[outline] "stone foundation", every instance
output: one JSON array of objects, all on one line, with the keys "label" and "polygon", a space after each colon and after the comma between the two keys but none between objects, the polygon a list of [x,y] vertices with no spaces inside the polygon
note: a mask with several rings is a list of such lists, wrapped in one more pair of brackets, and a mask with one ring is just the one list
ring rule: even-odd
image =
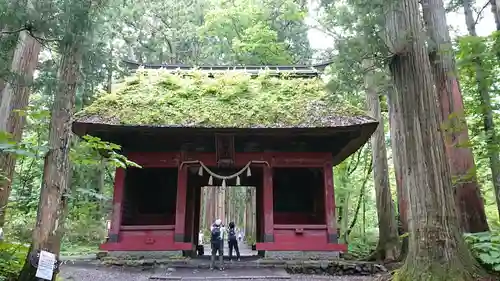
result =
[{"label": "stone foundation", "polygon": [[387,269],[383,266],[378,264],[365,262],[354,262],[340,261],[341,260],[332,262],[324,261],[320,262],[316,261],[293,262],[287,262],[285,269],[288,273],[293,274],[300,274],[323,275],[341,276],[346,275],[358,275],[365,276],[386,273]]},{"label": "stone foundation", "polygon": [[106,253],[106,257],[110,258],[121,259],[174,259],[179,258],[177,259],[183,258],[183,251],[111,251]]},{"label": "stone foundation", "polygon": [[330,251],[265,251],[265,258],[273,259],[288,260],[320,260],[339,259],[340,255],[340,252]]}]

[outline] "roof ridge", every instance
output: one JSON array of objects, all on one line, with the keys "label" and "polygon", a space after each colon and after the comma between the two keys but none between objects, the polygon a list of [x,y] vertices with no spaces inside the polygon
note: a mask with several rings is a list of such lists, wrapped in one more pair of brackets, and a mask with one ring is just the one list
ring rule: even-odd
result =
[{"label": "roof ridge", "polygon": [[174,71],[189,71],[196,70],[205,71],[211,73],[235,71],[242,71],[252,75],[257,75],[265,70],[271,75],[277,75],[290,74],[294,76],[307,77],[316,77],[322,74],[327,66],[333,62],[331,61],[327,61],[319,64],[303,65],[225,65],[227,66],[219,65],[206,65],[198,66],[178,64],[164,64],[142,63],[124,59],[122,61],[130,70],[136,70],[140,68],[149,69],[162,69]]}]

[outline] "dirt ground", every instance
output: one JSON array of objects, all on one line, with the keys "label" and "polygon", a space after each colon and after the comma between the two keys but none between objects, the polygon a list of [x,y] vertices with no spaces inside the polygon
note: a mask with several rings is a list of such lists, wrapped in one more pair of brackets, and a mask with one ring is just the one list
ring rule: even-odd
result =
[{"label": "dirt ground", "polygon": [[291,280],[295,281],[318,280],[351,281],[372,281],[377,278],[370,276],[327,276],[297,275],[289,275],[281,269],[228,269],[224,271],[211,271],[207,269],[149,269],[139,268],[109,267],[86,265],[70,265],[66,264],[61,267],[61,272],[59,276],[66,281],[109,281],[113,280],[122,281],[170,280],[225,280],[229,281],[234,280],[261,280],[278,281]]}]

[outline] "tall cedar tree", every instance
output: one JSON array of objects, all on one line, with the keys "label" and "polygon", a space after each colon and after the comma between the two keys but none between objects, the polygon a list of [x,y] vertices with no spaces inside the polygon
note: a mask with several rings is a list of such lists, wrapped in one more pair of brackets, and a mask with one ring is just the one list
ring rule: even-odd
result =
[{"label": "tall cedar tree", "polygon": [[422,0],[423,14],[429,39],[430,60],[439,99],[442,118],[444,122],[446,150],[451,169],[452,178],[456,191],[456,202],[462,229],[465,232],[477,233],[489,230],[484,205],[476,175],[476,169],[473,155],[469,140],[468,129],[464,113],[464,106],[460,87],[457,78],[457,70],[446,18],[444,5],[442,0]]},{"label": "tall cedar tree", "polygon": [[[391,100],[394,96],[396,89],[392,86],[388,88],[387,101],[388,99],[389,122],[393,163],[395,171],[398,206],[398,234],[402,235],[408,232],[408,194],[406,189],[403,185],[403,177],[402,164],[406,161],[404,158],[404,153],[401,146],[402,138],[401,110],[394,106],[394,102]],[[408,251],[408,238],[406,235],[403,239],[401,246],[401,250],[399,260],[405,259]]]},{"label": "tall cedar tree", "polygon": [[[45,158],[41,192],[37,218],[33,233],[33,239],[25,263],[18,280],[23,281],[34,281],[36,270],[30,263],[30,254],[40,250],[46,250],[59,256],[64,220],[63,216],[66,206],[71,174],[71,169],[69,157],[70,148],[72,117],[78,80],[80,76],[80,70],[82,50],[87,34],[90,28],[90,18],[91,10],[95,4],[92,0],[84,0],[75,2],[66,2],[65,15],[70,15],[65,23],[66,29],[59,46],[61,57],[58,73],[58,83],[52,108],[48,143],[49,149]],[[52,279],[56,280],[56,273]]]},{"label": "tall cedar tree", "polygon": [[445,146],[441,129],[442,118],[440,112],[429,59],[424,37],[420,34],[422,29],[418,1],[414,0],[393,1],[386,22],[386,43],[392,56],[389,62],[389,67],[396,89],[390,100],[392,107],[401,110],[401,144],[404,158],[402,165],[404,188],[408,191],[409,203],[409,251],[404,264],[394,277],[394,280],[415,281],[443,281],[452,280],[463,281],[476,280],[478,276],[484,274],[465,243],[458,225],[458,219],[453,194],[450,171],[445,152]]},{"label": "tall cedar tree", "polygon": [[[483,63],[480,56],[474,56],[473,60],[474,68],[476,74],[477,88],[479,95],[478,99],[480,104],[481,113],[483,121],[483,129],[486,135],[487,153],[489,158],[493,184],[497,206],[498,213],[500,217],[500,155],[497,147],[500,139],[496,130],[494,120],[493,106],[488,86],[486,74],[483,68]],[[475,17],[473,14],[473,2],[470,0],[463,0],[463,5],[466,25],[470,36],[477,36],[476,29],[476,22]]]},{"label": "tall cedar tree", "polygon": [[400,251],[398,231],[390,187],[389,180],[386,144],[385,144],[384,121],[381,113],[379,96],[375,80],[372,61],[364,60],[363,64],[365,71],[365,88],[367,105],[370,115],[380,122],[371,139],[372,150],[373,176],[376,195],[376,199],[379,227],[379,238],[377,246],[372,258],[379,260],[393,261],[397,259]]},{"label": "tall cedar tree", "polygon": [[[23,130],[25,123],[25,115],[18,111],[25,110],[28,104],[33,78],[34,71],[37,65],[41,47],[40,42],[34,38],[26,31],[19,32],[19,39],[13,55],[11,68],[10,71],[11,75],[4,88],[0,91],[1,95],[0,118],[0,131],[4,131],[10,134],[13,141],[18,142],[21,140]],[[0,228],[5,224],[5,214],[11,189],[11,185],[15,164],[15,153],[0,152],[0,173],[3,173],[0,177]]]}]

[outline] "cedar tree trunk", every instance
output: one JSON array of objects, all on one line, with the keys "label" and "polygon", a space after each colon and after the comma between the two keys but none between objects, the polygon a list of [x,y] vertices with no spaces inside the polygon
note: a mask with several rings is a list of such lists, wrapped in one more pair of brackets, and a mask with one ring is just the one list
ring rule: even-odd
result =
[{"label": "cedar tree trunk", "polygon": [[499,31],[500,31],[500,1],[498,0],[490,0],[491,10],[494,16],[495,21],[496,25],[496,30]]},{"label": "cedar tree trunk", "polygon": [[[484,72],[481,59],[475,56],[474,60],[477,84],[479,95],[479,99],[484,130],[486,136],[487,150],[488,156],[489,158],[493,184],[499,217],[500,217],[500,156],[497,148],[500,140],[497,134],[494,122],[492,102],[487,83],[485,82],[486,76]],[[469,0],[463,0],[464,11],[466,23],[470,36],[477,36],[475,25],[475,21],[472,10],[472,2]]]},{"label": "cedar tree trunk", "polygon": [[461,281],[476,280],[477,274],[483,274],[467,246],[460,232],[449,166],[445,152],[445,146],[441,129],[442,120],[431,70],[425,39],[421,34],[422,30],[418,0],[402,0],[393,3],[387,15],[386,30],[386,43],[392,56],[389,62],[389,68],[398,93],[390,100],[392,106],[401,110],[402,140],[400,144],[405,158],[402,168],[404,179],[404,188],[408,191],[409,203],[409,251],[404,264],[394,276],[394,280],[415,281],[443,281],[454,280]]},{"label": "cedar tree trunk", "polygon": [[[399,234],[401,235],[408,232],[408,196],[406,188],[404,188],[403,179],[403,173],[402,166],[405,161],[404,158],[404,153],[401,149],[402,135],[401,120],[402,116],[400,111],[397,107],[393,107],[395,96],[397,93],[395,87],[390,87],[388,94],[388,108],[389,114],[390,132],[393,164],[395,171],[398,205],[398,226]],[[400,255],[399,259],[402,260],[406,257],[408,250],[408,237],[404,237],[402,242]]]},{"label": "cedar tree trunk", "polygon": [[[89,22],[89,15],[92,2],[89,0],[81,3],[81,6],[75,7],[73,21],[68,24],[66,33],[60,44],[61,57],[58,74],[58,83],[52,108],[48,143],[49,149],[45,157],[40,199],[37,218],[33,233],[33,240],[24,266],[19,277],[19,281],[31,281],[35,280],[36,269],[29,264],[31,251],[46,250],[53,253],[58,257],[62,235],[61,229],[64,223],[64,214],[70,183],[71,166],[69,157],[71,138],[72,116],[74,108],[77,83],[80,73],[82,47]],[[56,279],[55,273],[52,280]]]},{"label": "cedar tree trunk", "polygon": [[[10,68],[12,60],[13,54],[17,45],[18,39],[17,34],[0,34],[0,93],[1,93],[7,82],[10,76]],[[9,31],[9,27],[4,25],[0,25],[0,31]],[[0,102],[2,99],[2,95],[0,94]]]},{"label": "cedar tree trunk", "polygon": [[[19,40],[15,50],[10,71],[12,76],[1,92],[0,119],[0,131],[5,131],[10,134],[15,142],[20,142],[25,122],[25,118],[23,114],[19,114],[16,110],[25,110],[28,104],[33,78],[34,71],[38,61],[38,57],[41,49],[41,45],[37,40],[30,36],[28,32],[24,31],[19,33]],[[14,172],[16,155],[12,153],[4,153],[0,152],[0,171],[3,175],[0,178],[0,227],[3,227],[5,220],[5,213],[11,189],[11,184]]]},{"label": "cedar tree trunk", "polygon": [[484,204],[477,179],[473,153],[469,143],[468,129],[464,114],[464,106],[461,92],[457,77],[457,70],[446,18],[445,9],[442,0],[422,0],[423,14],[429,39],[429,46],[431,65],[440,106],[442,118],[444,122],[446,151],[452,174],[452,179],[456,192],[456,202],[462,231],[474,233],[488,231],[489,229],[484,208]]},{"label": "cedar tree trunk", "polygon": [[[493,14],[495,20],[496,26],[496,30],[497,32],[500,31],[500,0],[490,0],[489,2],[491,6],[491,11]],[[494,37],[496,38],[495,46],[496,54],[498,61],[500,61],[500,37],[498,36]]]},{"label": "cedar tree trunk", "polygon": [[370,115],[380,123],[371,138],[373,171],[373,176],[375,188],[377,209],[379,226],[379,240],[373,257],[377,260],[382,260],[393,261],[397,259],[399,254],[399,238],[397,230],[397,225],[389,182],[387,152],[385,144],[384,121],[381,113],[379,97],[373,71],[368,69],[373,67],[372,62],[365,60],[363,63],[365,71],[365,87],[367,103]]}]

